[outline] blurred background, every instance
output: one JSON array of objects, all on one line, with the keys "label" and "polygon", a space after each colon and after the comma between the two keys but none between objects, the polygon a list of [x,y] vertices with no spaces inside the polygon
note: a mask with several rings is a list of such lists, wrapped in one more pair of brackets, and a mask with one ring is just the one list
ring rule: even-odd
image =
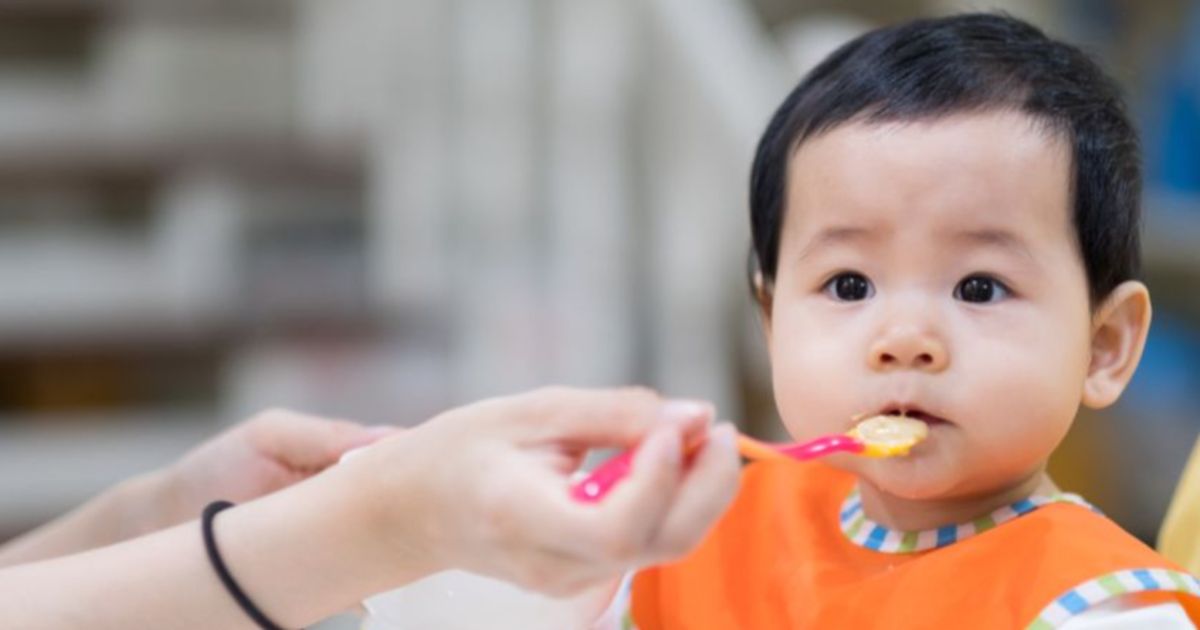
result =
[{"label": "blurred background", "polygon": [[1145,256],[1157,317],[1144,363],[1121,407],[1081,421],[1053,465],[1065,488],[1082,493],[1136,534],[1152,541],[1176,477],[1200,424],[1200,4],[1178,0],[998,0],[987,3],[904,0],[0,0],[0,540],[36,526],[124,477],[162,465],[220,428],[267,407],[282,406],[376,423],[414,424],[451,405],[548,383],[583,385],[648,384],[673,394],[703,396],[759,436],[779,437],[766,362],[744,276],[748,243],[746,182],[754,144],[773,108],[808,68],[843,41],[880,24],[965,9],[1005,9],[1093,52],[1123,84],[1144,134],[1147,171]]}]

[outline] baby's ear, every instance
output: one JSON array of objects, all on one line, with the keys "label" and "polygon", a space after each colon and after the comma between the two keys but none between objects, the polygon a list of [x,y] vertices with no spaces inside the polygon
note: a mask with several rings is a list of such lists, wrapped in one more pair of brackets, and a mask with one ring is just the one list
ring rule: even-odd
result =
[{"label": "baby's ear", "polygon": [[764,327],[769,335],[773,300],[773,288],[768,280],[765,279],[761,271],[755,271],[753,275],[753,287],[754,297],[759,309]]},{"label": "baby's ear", "polygon": [[771,320],[773,301],[773,290],[772,283],[766,279],[760,269],[753,272],[752,282],[755,301],[758,307],[765,343],[769,354],[772,347],[772,335]]},{"label": "baby's ear", "polygon": [[1147,288],[1139,281],[1126,281],[1114,289],[1095,311],[1092,319],[1091,358],[1083,390],[1083,404],[1094,409],[1103,408],[1115,402],[1131,379],[1141,358],[1151,320],[1151,303]]}]

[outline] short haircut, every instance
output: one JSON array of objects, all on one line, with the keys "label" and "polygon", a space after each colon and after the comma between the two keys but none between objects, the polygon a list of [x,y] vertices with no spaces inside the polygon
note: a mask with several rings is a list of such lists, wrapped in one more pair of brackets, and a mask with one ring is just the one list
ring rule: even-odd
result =
[{"label": "short haircut", "polygon": [[811,71],[779,106],[759,141],[750,179],[750,205],[754,264],[768,286],[775,278],[786,200],[788,164],[795,151],[806,140],[844,123],[930,120],[957,113],[1008,109],[1024,113],[1070,144],[1072,160],[1070,190],[1074,208],[1073,220],[1094,306],[1123,281],[1137,277],[1140,265],[1139,248],[1141,177],[1139,142],[1115,83],[1079,48],[1050,38],[1030,24],[1004,14],[974,13],[914,21],[872,31],[841,46]]}]

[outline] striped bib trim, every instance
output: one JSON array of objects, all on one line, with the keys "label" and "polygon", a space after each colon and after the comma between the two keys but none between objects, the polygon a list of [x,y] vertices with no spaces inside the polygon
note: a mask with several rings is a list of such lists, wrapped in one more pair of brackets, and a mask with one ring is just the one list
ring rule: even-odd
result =
[{"label": "striped bib trim", "polygon": [[1055,503],[1073,503],[1098,512],[1096,508],[1076,494],[1062,493],[1046,496],[1033,496],[1003,507],[966,523],[948,525],[932,529],[913,531],[902,531],[889,528],[866,517],[863,510],[859,491],[856,487],[843,503],[839,515],[841,529],[847,538],[856,545],[881,553],[913,553],[944,547],[983,532],[1035,510],[1044,505]]},{"label": "striped bib trim", "polygon": [[1041,612],[1034,622],[1028,626],[1028,630],[1049,630],[1059,627],[1072,617],[1108,599],[1139,592],[1160,591],[1186,593],[1200,598],[1200,580],[1193,576],[1179,571],[1155,568],[1122,570],[1099,577],[1079,585],[1056,599]]}]

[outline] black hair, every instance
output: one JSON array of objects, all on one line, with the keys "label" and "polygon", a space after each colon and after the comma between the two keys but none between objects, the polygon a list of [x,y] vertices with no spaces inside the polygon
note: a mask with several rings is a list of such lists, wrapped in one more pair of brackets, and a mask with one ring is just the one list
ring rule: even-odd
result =
[{"label": "black hair", "polygon": [[1139,248],[1141,169],[1138,139],[1115,83],[1080,49],[1050,38],[1030,24],[1004,14],[976,13],[915,21],[871,31],[839,47],[810,72],[778,107],[759,141],[750,179],[750,206],[753,241],[752,262],[769,288],[777,269],[780,234],[784,220],[788,161],[803,141],[849,121],[884,122],[926,120],[955,113],[1004,109],[1023,112],[1071,145],[1073,221],[1088,280],[1090,300],[1095,305],[1123,281],[1137,277],[1140,264]]}]

